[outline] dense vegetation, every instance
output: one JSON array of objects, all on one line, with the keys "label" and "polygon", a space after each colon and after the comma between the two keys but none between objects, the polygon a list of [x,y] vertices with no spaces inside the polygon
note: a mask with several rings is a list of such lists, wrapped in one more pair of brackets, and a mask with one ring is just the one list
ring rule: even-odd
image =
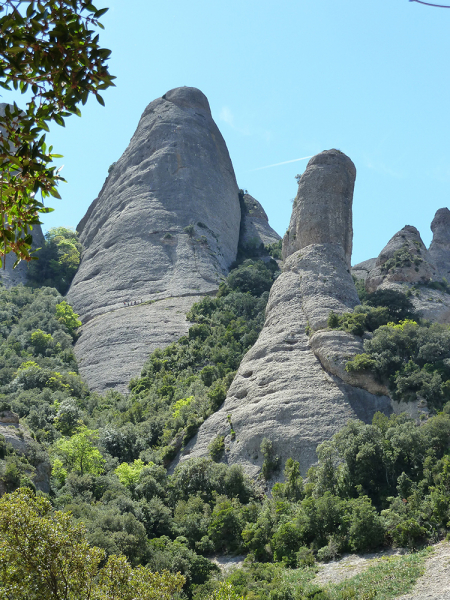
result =
[{"label": "dense vegetation", "polygon": [[69,228],[61,227],[52,228],[46,233],[44,246],[38,251],[38,260],[30,263],[28,268],[27,277],[30,285],[39,287],[43,286],[54,287],[63,295],[67,292],[80,263],[81,257],[81,245],[79,241],[77,232]]},{"label": "dense vegetation", "polygon": [[371,371],[379,381],[387,385],[394,399],[405,402],[425,400],[429,408],[441,409],[444,403],[450,400],[450,326],[424,321],[414,310],[413,304],[407,296],[399,292],[391,290],[381,290],[371,294],[366,294],[363,304],[356,307],[352,313],[346,313],[342,315],[330,314],[328,325],[332,328],[340,328],[353,334],[362,336],[365,332],[371,332],[364,344],[364,353],[357,355],[347,363],[346,370],[358,372]]},{"label": "dense vegetation", "polygon": [[[215,597],[278,600],[372,598],[376,577],[391,582],[407,577],[412,581],[420,573],[420,558],[390,563],[357,583],[323,590],[312,583],[318,560],[329,560],[346,551],[366,551],[393,544],[415,548],[445,536],[450,517],[450,404],[444,405],[446,390],[443,379],[428,403],[441,411],[420,424],[404,416],[386,417],[378,412],[370,426],[356,420],[318,448],[319,462],[302,481],[297,463],[290,459],[284,466],[284,483],[276,483],[269,497],[247,479],[239,466],[228,467],[219,461],[226,449],[220,438],[210,448],[211,457],[182,462],[170,476],[165,467],[208,415],[219,407],[244,353],[253,344],[261,328],[269,289],[278,272],[275,264],[246,260],[231,272],[214,298],[208,297],[192,307],[189,317],[193,324],[187,336],[150,356],[139,377],[131,382],[128,396],[112,391],[103,396],[90,392],[79,376],[71,345],[80,322],[56,290],[50,288],[1,290],[0,410],[13,409],[34,437],[24,457],[0,440],[0,476],[9,492],[21,485],[33,488],[33,470],[49,456],[52,466],[50,501],[56,509],[72,513],[75,523],[84,523],[86,540],[109,556],[124,555],[131,568],[146,564],[154,571],[180,572],[185,577],[184,597],[202,600]],[[416,359],[420,370],[429,369],[431,354],[442,357],[437,346],[448,344],[448,327],[417,323],[407,297],[374,295],[352,315],[332,316],[333,324],[350,331],[355,325],[373,333],[366,360],[379,360],[380,377],[394,377],[400,366]],[[224,584],[216,566],[207,557],[214,553],[245,553],[245,565],[228,576]],[[376,598],[392,598],[392,590],[389,586]],[[445,372],[437,360],[433,378]],[[373,359],[378,338],[384,347]],[[358,585],[369,591],[359,596]],[[409,353],[398,352],[398,347],[407,348]]]}]

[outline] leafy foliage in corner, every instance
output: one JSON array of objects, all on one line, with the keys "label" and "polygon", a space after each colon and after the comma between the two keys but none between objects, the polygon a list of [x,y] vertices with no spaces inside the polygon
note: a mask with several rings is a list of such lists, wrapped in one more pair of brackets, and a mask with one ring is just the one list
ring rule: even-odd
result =
[{"label": "leafy foliage in corner", "polygon": [[54,287],[62,294],[66,294],[74,276],[79,266],[81,258],[81,245],[78,240],[78,236],[77,232],[69,228],[61,227],[56,227],[49,230],[46,235],[46,240],[38,255],[39,260],[31,263],[28,268],[27,275],[28,283],[35,287],[42,287],[43,286]]},{"label": "leafy foliage in corner", "polygon": [[34,225],[39,223],[39,214],[52,211],[37,199],[40,192],[43,198],[50,196],[60,198],[56,186],[62,178],[51,164],[56,155],[45,143],[45,132],[49,131],[49,122],[53,121],[64,127],[64,119],[73,114],[81,115],[78,104],[85,104],[90,94],[94,94],[101,105],[105,104],[99,92],[113,85],[113,78],[108,71],[107,64],[110,51],[100,47],[94,27],[104,28],[98,20],[108,9],[97,9],[93,4],[80,0],[43,0],[37,3],[33,0],[2,0],[0,7],[0,86],[7,90],[16,90],[23,94],[32,94],[25,108],[19,109],[17,105],[7,106],[0,118],[0,259],[11,250],[19,259],[31,260],[31,231]]},{"label": "leafy foliage in corner", "polygon": [[103,567],[106,554],[102,549],[88,545],[85,528],[81,524],[77,524],[69,514],[61,512],[53,512],[50,502],[43,498],[36,497],[28,490],[21,489],[0,499],[0,595],[5,598],[13,596],[16,600],[27,600],[32,597],[44,600],[54,600],[74,598],[81,600],[105,600],[119,596],[125,600],[138,597],[144,600],[171,600],[175,592],[180,591],[184,582],[183,576],[166,572],[158,574],[142,567],[132,568],[124,556],[111,556]]}]

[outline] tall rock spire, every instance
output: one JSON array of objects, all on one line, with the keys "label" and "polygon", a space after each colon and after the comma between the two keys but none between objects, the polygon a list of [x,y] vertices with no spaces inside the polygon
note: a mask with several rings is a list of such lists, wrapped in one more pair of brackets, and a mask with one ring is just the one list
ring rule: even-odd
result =
[{"label": "tall rock spire", "polygon": [[325,330],[330,312],[341,313],[352,310],[359,301],[349,268],[352,243],[351,208],[356,170],[350,159],[337,150],[328,150],[311,159],[301,179],[288,234],[283,245],[285,260],[282,273],[273,284],[266,310],[266,321],[258,339],[243,359],[222,407],[207,419],[178,460],[208,454],[208,445],[219,435],[225,436],[226,462],[242,464],[249,474],[256,476],[261,469],[264,459],[260,447],[263,438],[269,438],[282,463],[289,457],[299,460],[303,475],[317,459],[316,448],[318,444],[330,438],[352,418],[359,418],[369,423],[377,410],[390,412],[390,398],[378,394],[384,391],[371,385],[371,391],[356,386],[362,382],[350,381],[344,367],[351,356],[363,352],[362,339],[346,333]]},{"label": "tall rock spire", "polygon": [[237,183],[226,145],[212,117],[207,97],[197,88],[184,87],[171,90],[148,105],[141,118],[138,127],[122,157],[110,167],[109,175],[98,197],[91,205],[78,227],[84,250],[80,267],[69,291],[68,298],[83,322],[82,335],[76,346],[81,372],[92,388],[100,391],[110,387],[125,389],[130,378],[138,374],[148,354],[157,347],[162,347],[186,333],[188,326],[184,316],[194,301],[218,288],[221,279],[236,256],[241,216]]},{"label": "tall rock spire", "polygon": [[310,160],[300,180],[288,231],[283,239],[283,257],[285,258],[294,252],[312,244],[339,243],[343,248],[348,266],[351,260],[353,231],[352,226],[352,206],[356,169],[350,158],[340,151],[333,149],[319,153]]}]

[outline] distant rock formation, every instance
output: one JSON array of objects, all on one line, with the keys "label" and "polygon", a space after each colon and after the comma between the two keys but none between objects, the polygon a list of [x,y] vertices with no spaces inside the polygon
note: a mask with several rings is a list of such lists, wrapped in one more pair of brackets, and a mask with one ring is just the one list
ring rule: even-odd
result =
[{"label": "distant rock formation", "polygon": [[441,208],[436,213],[431,225],[431,229],[433,233],[433,239],[429,249],[429,255],[437,270],[437,276],[441,281],[444,277],[450,284],[450,210],[447,208]]},{"label": "distant rock formation", "polygon": [[407,225],[393,236],[376,259],[370,259],[356,265],[352,269],[352,273],[356,278],[364,281],[367,292],[373,292],[379,289],[391,289],[410,294],[410,298],[415,308],[425,319],[440,323],[450,323],[450,294],[441,289],[437,289],[436,283],[442,284],[450,273],[450,211],[446,208],[441,208],[436,213],[431,225],[434,236],[429,250],[426,249],[419,232],[415,227]]},{"label": "distant rock formation", "polygon": [[214,293],[232,261],[236,259],[241,215],[236,179],[225,142],[212,118],[207,98],[199,89],[184,87],[171,90],[148,105],[141,118],[138,127],[122,157],[110,169],[110,173],[98,197],[91,205],[77,228],[84,248],[80,267],[68,293],[68,299],[83,322],[81,337],[75,349],[80,365],[80,371],[92,389],[100,391],[110,388],[125,390],[130,377],[138,375],[149,353],[186,333],[189,328],[184,316],[192,304],[206,294]]},{"label": "distant rock formation", "polygon": [[[316,460],[316,446],[333,435],[352,417],[369,422],[377,410],[391,412],[390,399],[350,385],[323,367],[318,356],[339,354],[342,341],[339,337],[316,339],[312,349],[309,335],[326,326],[330,310],[339,313],[351,310],[359,301],[349,268],[352,239],[351,207],[356,170],[350,159],[337,150],[330,150],[313,157],[301,179],[288,233],[283,242],[283,254],[286,258],[282,273],[272,287],[267,308],[265,325],[256,343],[243,360],[222,407],[206,420],[178,460],[208,454],[208,445],[219,435],[225,435],[226,462],[242,464],[250,475],[257,476],[263,462],[260,445],[264,437],[272,441],[276,453],[283,463],[289,457],[299,460],[303,475]],[[348,344],[349,358],[360,350],[357,343],[352,349]]]},{"label": "distant rock formation", "polygon": [[242,211],[241,234],[239,242],[243,248],[258,248],[261,244],[266,245],[272,244],[282,239],[277,233],[269,224],[267,215],[260,203],[253,197],[247,193],[243,195],[243,202],[244,206]]},{"label": "distant rock formation", "polygon": [[381,252],[373,269],[369,272],[365,282],[367,291],[372,292],[379,288],[383,282],[412,283],[426,283],[432,280],[436,273],[436,267],[432,265],[430,257],[417,229],[412,226],[406,226],[395,234]]}]

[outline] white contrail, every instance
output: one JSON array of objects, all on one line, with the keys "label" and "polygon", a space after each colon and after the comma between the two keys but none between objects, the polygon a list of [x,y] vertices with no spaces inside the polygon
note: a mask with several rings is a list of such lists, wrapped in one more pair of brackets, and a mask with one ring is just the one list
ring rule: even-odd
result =
[{"label": "white contrail", "polygon": [[251,170],[251,172],[278,166],[286,164],[300,161],[312,158],[312,156],[306,156],[308,157],[304,157],[287,161],[282,162],[262,167]]}]

